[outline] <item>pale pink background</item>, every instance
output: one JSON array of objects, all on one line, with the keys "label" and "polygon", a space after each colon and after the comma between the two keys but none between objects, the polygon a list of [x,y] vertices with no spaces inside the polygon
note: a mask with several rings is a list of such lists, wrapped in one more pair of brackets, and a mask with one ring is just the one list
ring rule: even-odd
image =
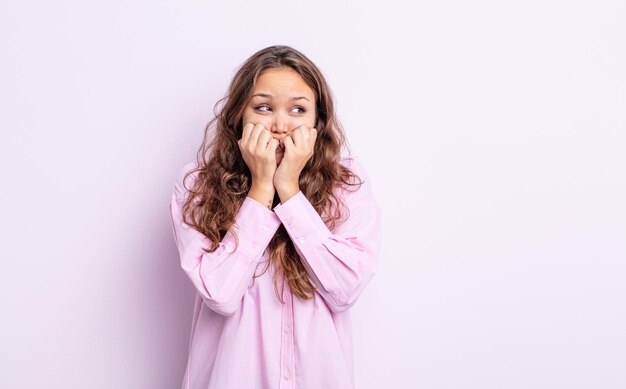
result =
[{"label": "pale pink background", "polygon": [[0,70],[1,272],[0,388],[121,388],[138,389],[177,388],[183,375],[194,290],[179,267],[169,222],[168,207],[175,171],[192,158],[215,102],[224,92],[236,66],[255,51],[271,44],[290,44],[308,54],[327,74],[354,151],[369,171],[384,213],[385,233],[380,270],[353,309],[357,388],[489,389],[626,388],[626,188],[624,168],[626,164],[626,4],[616,1],[445,2],[279,1],[274,2],[30,1],[4,0],[0,6]]}]

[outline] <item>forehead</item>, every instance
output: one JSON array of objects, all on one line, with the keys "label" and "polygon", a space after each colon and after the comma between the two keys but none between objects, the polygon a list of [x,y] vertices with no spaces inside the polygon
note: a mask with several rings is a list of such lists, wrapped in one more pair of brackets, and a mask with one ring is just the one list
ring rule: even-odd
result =
[{"label": "forehead", "polygon": [[299,95],[306,96],[310,98],[314,98],[314,92],[307,84],[301,76],[294,70],[288,67],[282,67],[278,68],[272,68],[264,70],[258,77],[253,89],[253,93],[262,92],[269,93],[275,96],[279,96],[283,95],[289,97],[293,95]]}]

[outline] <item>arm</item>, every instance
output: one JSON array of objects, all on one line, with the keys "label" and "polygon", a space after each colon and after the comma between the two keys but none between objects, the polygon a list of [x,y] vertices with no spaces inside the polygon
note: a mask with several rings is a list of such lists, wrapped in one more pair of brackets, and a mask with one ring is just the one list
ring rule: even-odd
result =
[{"label": "arm", "polygon": [[288,200],[274,208],[276,214],[284,224],[298,252],[314,286],[333,312],[340,312],[346,310],[352,306],[375,272],[377,267],[381,235],[381,210],[374,199],[370,184],[365,172],[355,160],[352,165],[354,170],[365,183],[355,192],[345,192],[344,201],[347,208],[342,211],[344,215],[349,215],[348,219],[330,231],[303,193],[299,192]]},{"label": "arm", "polygon": [[189,163],[181,170],[176,181],[170,204],[170,210],[175,240],[180,256],[181,266],[207,305],[217,313],[227,316],[232,315],[238,308],[253,275],[257,264],[260,260],[265,249],[281,223],[273,212],[251,198],[246,198],[236,216],[235,231],[238,237],[238,248],[234,250],[237,242],[232,232],[227,232],[216,251],[210,253],[204,252],[203,247],[209,247],[210,243],[205,236],[182,221],[182,205],[187,193],[182,184],[184,173],[190,169],[193,164]]}]

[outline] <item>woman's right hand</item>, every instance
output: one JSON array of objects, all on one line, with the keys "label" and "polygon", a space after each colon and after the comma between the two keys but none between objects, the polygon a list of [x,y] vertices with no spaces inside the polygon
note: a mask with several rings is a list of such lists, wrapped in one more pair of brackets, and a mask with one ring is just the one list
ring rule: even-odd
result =
[{"label": "woman's right hand", "polygon": [[252,178],[251,188],[248,196],[251,197],[271,209],[272,202],[275,191],[273,183],[273,178],[277,167],[276,156],[276,150],[279,144],[278,140],[274,139],[272,135],[263,125],[259,124],[248,123],[243,127],[242,137],[238,142],[238,144],[244,160],[250,170]]}]

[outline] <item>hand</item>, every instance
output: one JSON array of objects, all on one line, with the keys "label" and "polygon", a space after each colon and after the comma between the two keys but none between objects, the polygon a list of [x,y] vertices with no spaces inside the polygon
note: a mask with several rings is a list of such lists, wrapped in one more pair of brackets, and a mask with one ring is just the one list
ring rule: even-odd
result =
[{"label": "hand", "polygon": [[300,126],[293,130],[289,135],[282,139],[285,150],[282,160],[275,172],[273,182],[282,204],[300,191],[299,186],[299,177],[304,167],[313,154],[317,133],[317,129],[304,126]]},{"label": "hand", "polygon": [[277,168],[276,163],[276,150],[279,143],[263,125],[259,124],[247,123],[244,127],[242,133],[242,138],[237,142],[243,158],[251,173],[252,179],[251,187],[248,196],[271,209],[272,201],[274,196],[275,190],[273,183],[274,174]]}]

